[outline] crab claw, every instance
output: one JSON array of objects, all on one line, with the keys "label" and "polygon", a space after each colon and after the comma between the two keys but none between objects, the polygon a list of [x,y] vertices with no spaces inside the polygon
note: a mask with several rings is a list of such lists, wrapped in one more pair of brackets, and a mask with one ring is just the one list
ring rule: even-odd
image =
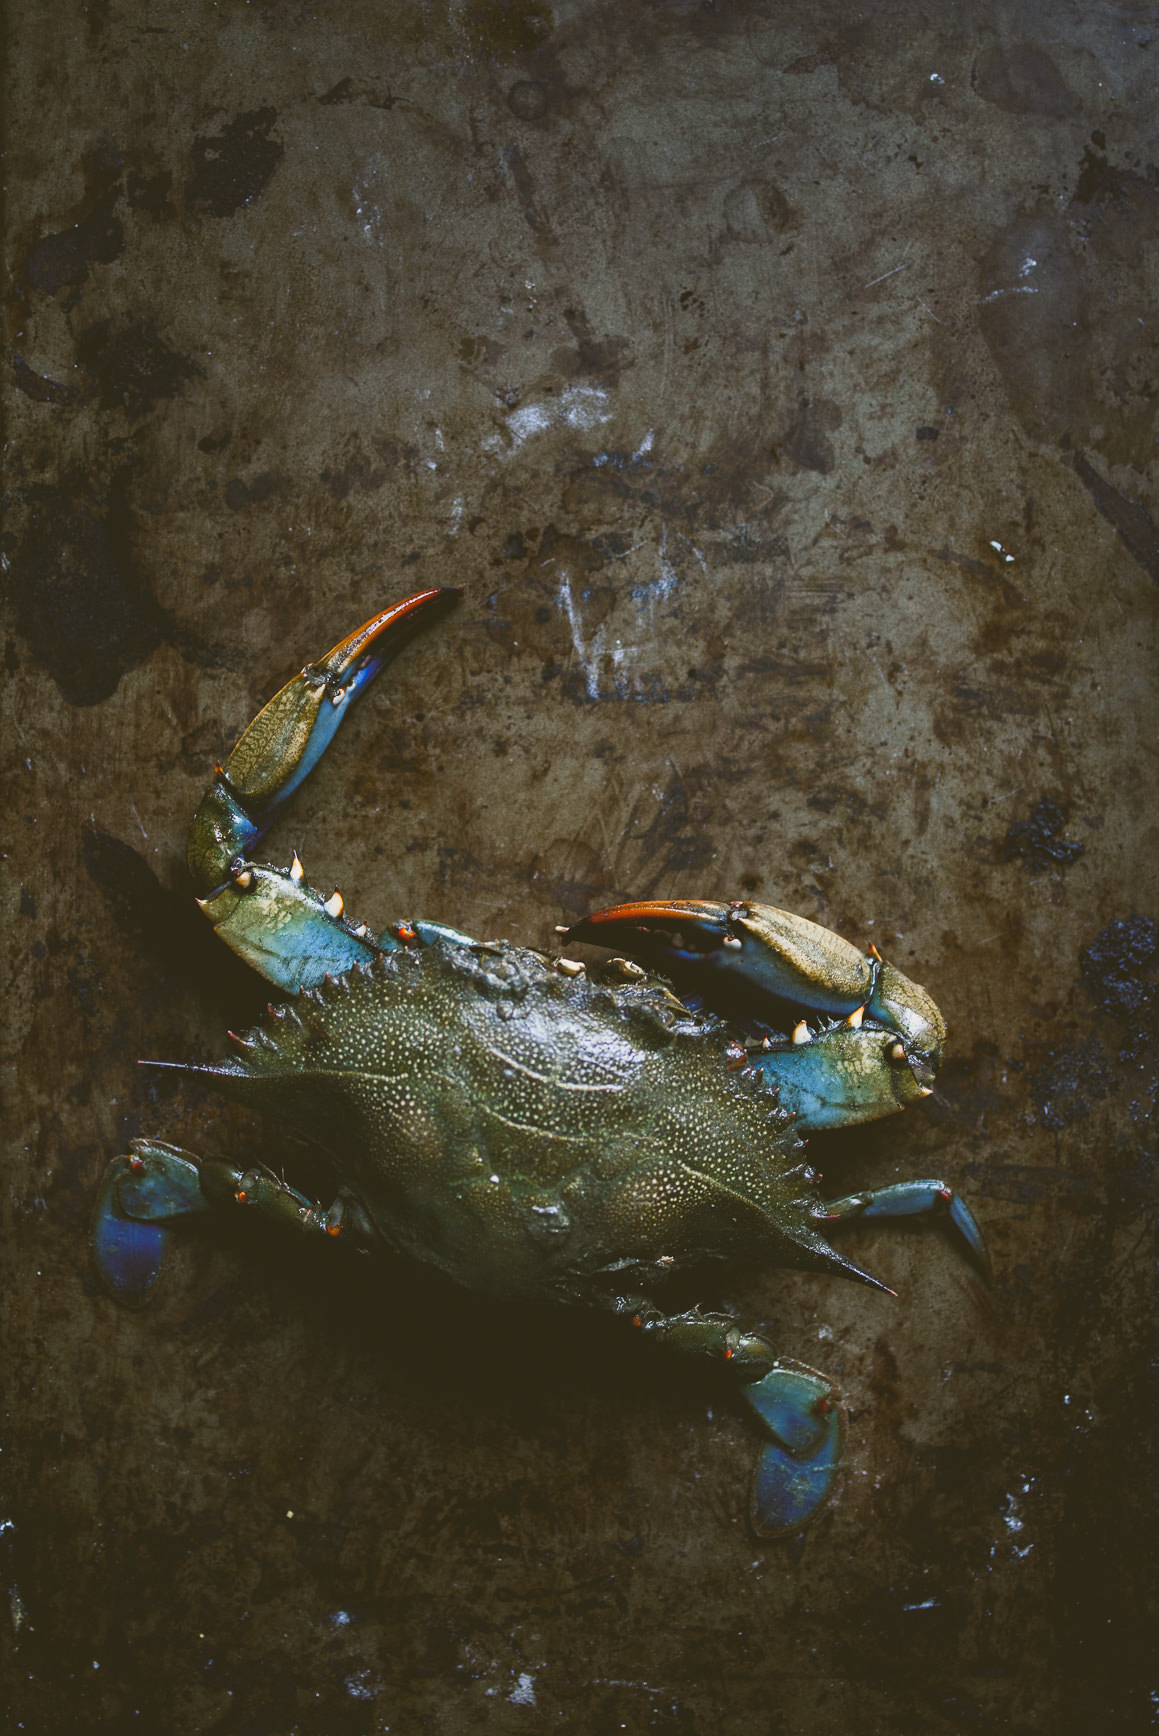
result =
[{"label": "crab claw", "polygon": [[[792,1034],[790,1039],[750,1058],[781,1090],[782,1104],[798,1114],[804,1129],[844,1125],[889,1113],[930,1092],[947,1033],[940,1012],[927,992],[881,959],[874,948],[865,955],[844,938],[808,920],[770,906],[748,902],[648,901],[624,904],[589,916],[569,929],[565,938],[614,948],[667,975],[727,1016],[752,1019]],[[803,1013],[843,1022],[814,1032]]]},{"label": "crab claw", "polygon": [[306,666],[253,719],[202,799],[189,834],[188,863],[202,910],[226,943],[273,984],[292,993],[365,963],[393,941],[376,941],[365,926],[344,917],[344,902],[337,890],[326,898],[308,884],[296,852],[288,870],[251,862],[249,852],[324,753],[353,700],[429,614],[458,598],[458,589],[446,588],[421,591],[377,615],[315,663]]},{"label": "crab claw", "polygon": [[188,850],[189,868],[199,894],[208,898],[229,884],[232,863],[246,856],[327,749],[352,701],[407,640],[423,616],[461,595],[455,588],[435,588],[416,593],[372,618],[318,661],[305,667],[273,697],[249,724],[204,797],[191,828]]},{"label": "crab claw", "polygon": [[771,1438],[756,1460],[749,1515],[754,1532],[762,1538],[776,1538],[799,1531],[817,1515],[833,1493],[844,1447],[845,1411],[830,1381],[802,1364],[780,1360],[765,1376],[742,1389],[742,1394]]}]

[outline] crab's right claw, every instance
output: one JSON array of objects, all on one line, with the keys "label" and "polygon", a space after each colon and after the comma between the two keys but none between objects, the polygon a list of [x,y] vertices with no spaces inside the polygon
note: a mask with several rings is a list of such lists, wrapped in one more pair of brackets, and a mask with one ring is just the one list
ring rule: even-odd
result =
[{"label": "crab's right claw", "polygon": [[875,964],[848,941],[813,922],[769,906],[747,902],[634,901],[592,914],[570,928],[565,938],[619,949],[701,991],[715,1005],[742,997],[753,1007],[780,1003],[837,1016],[848,1015],[868,1000],[874,988]]},{"label": "crab's right claw", "polygon": [[[874,948],[865,955],[841,936],[791,912],[751,902],[651,901],[625,904],[589,916],[569,929],[565,938],[615,948],[673,978],[679,988],[696,992],[719,1013],[794,1033],[789,1048],[753,1061],[781,1090],[783,1103],[799,1115],[803,1128],[841,1126],[889,1113],[930,1092],[946,1037],[944,1021],[928,992],[881,959]],[[823,1030],[817,1043],[808,1020],[842,1020],[840,1027]]]},{"label": "crab's right claw", "polygon": [[843,1452],[845,1431],[844,1407],[829,1380],[800,1364],[779,1361],[768,1373],[741,1391],[771,1439],[758,1456],[752,1487],[750,1521],[757,1536],[770,1539],[790,1535],[802,1529],[820,1512],[833,1493]]}]

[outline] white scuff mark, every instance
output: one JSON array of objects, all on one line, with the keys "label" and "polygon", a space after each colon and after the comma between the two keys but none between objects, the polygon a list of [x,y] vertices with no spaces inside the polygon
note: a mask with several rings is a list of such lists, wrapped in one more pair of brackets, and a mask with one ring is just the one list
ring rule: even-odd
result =
[{"label": "white scuff mark", "polygon": [[570,578],[561,579],[558,595],[560,606],[569,623],[575,655],[583,671],[587,696],[591,701],[600,698],[600,672],[606,661],[611,663],[615,691],[624,691],[620,678],[637,652],[635,647],[624,647],[619,639],[609,645],[605,623],[600,623],[589,641],[585,643],[582,617],[572,594]]},{"label": "white scuff mark", "polygon": [[939,1601],[933,1598],[928,1598],[920,1602],[903,1606],[903,1612],[910,1612],[927,1609],[931,1609],[940,1607]]},{"label": "white scuff mark", "polygon": [[1018,294],[1030,295],[1039,293],[1037,286],[1020,284],[1003,288],[996,289],[982,298],[983,305],[993,302],[1007,295]]},{"label": "white scuff mark", "polygon": [[1027,277],[1033,269],[1035,269],[1038,263],[1036,259],[1027,254],[1024,259],[1019,271],[1019,277]]},{"label": "white scuff mark", "polygon": [[943,76],[936,72],[929,74],[930,82],[938,85],[943,86],[946,82]]},{"label": "white scuff mark", "polygon": [[662,532],[658,553],[658,563],[661,576],[659,584],[650,588],[650,594],[653,599],[667,600],[679,582],[678,574],[667,555],[667,526],[665,525]]},{"label": "white scuff mark", "polygon": [[898,264],[885,273],[863,285],[863,288],[872,287],[901,271],[906,266],[908,254],[912,243],[907,242],[901,259]]},{"label": "white scuff mark", "polygon": [[994,539],[989,539],[989,545],[998,553],[1002,556],[1004,562],[1008,564],[1013,562],[1015,557],[1007,552],[999,541]]},{"label": "white scuff mark", "polygon": [[441,451],[445,450],[445,441],[441,429],[436,426],[434,430],[434,443],[437,450]]},{"label": "white scuff mark", "polygon": [[529,1672],[521,1672],[513,1689],[508,1697],[510,1702],[519,1705],[535,1706],[534,1679]]},{"label": "white scuff mark", "polygon": [[[641,628],[652,628],[655,603],[666,602],[681,582],[681,576],[669,551],[667,524],[662,526],[657,555],[659,578],[632,587],[632,596],[638,606]],[[707,566],[703,552],[681,537],[700,564],[702,570],[707,577]]]},{"label": "white scuff mark", "polygon": [[565,577],[560,584],[559,595],[560,605],[569,622],[575,654],[584,672],[586,689],[589,698],[595,700],[599,695],[599,665],[603,652],[601,641],[603,636],[602,626],[597,629],[590,646],[585,645],[581,618],[572,596],[570,581]]},{"label": "white scuff mark", "polygon": [[535,434],[545,432],[554,426],[565,426],[578,431],[586,431],[610,420],[612,412],[608,405],[608,393],[601,388],[579,386],[569,388],[553,402],[533,401],[521,405],[507,417],[507,429],[516,448]]},{"label": "white scuff mark", "polygon": [[376,156],[367,164],[364,174],[355,179],[351,192],[355,216],[359,221],[364,238],[369,241],[376,240],[383,225],[383,214],[380,206],[371,194],[371,185],[380,175],[382,168],[381,159]]},{"label": "white scuff mark", "polygon": [[570,427],[581,429],[592,428],[611,419],[607,392],[601,388],[582,386],[569,388],[561,395],[560,402],[563,421]]},{"label": "white scuff mark", "polygon": [[546,431],[552,424],[552,418],[547,405],[531,402],[521,406],[508,417],[507,427],[517,447],[534,434]]},{"label": "white scuff mark", "polygon": [[131,804],[131,811],[137,822],[138,826],[143,838],[148,842],[148,835],[135,804]]},{"label": "white scuff mark", "polygon": [[452,503],[449,517],[450,523],[448,532],[452,535],[457,534],[462,520],[464,509],[464,497],[458,496]]},{"label": "white scuff mark", "polygon": [[654,440],[654,431],[651,427],[644,436],[640,444],[632,456],[632,462],[641,463],[652,449]]}]

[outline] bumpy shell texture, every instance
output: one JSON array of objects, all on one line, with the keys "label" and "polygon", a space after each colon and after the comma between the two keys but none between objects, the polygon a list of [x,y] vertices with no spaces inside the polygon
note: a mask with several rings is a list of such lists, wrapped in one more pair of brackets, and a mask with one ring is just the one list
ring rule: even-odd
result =
[{"label": "bumpy shell texture", "polygon": [[661,982],[614,986],[561,974],[549,958],[506,943],[467,947],[440,944],[383,954],[372,965],[303,995],[238,1040],[238,1054],[209,1071],[226,1094],[290,1121],[329,1151],[341,1186],[360,1201],[385,1245],[438,1267],[463,1285],[503,1294],[607,1306],[615,1292],[651,1290],[658,1273],[714,1260],[756,1260],[851,1270],[820,1235],[821,1204],[790,1121],[771,1094],[726,1062],[729,1033],[716,1018],[689,1013]]}]

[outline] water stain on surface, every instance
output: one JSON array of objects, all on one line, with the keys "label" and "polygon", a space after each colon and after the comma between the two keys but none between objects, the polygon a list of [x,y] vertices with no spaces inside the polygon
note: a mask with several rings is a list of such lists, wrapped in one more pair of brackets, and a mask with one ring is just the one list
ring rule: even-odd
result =
[{"label": "water stain on surface", "polygon": [[282,142],[270,136],[278,116],[275,108],[266,107],[240,113],[217,134],[196,137],[190,150],[193,172],[184,192],[187,207],[218,219],[230,217],[264,193],[285,151]]},{"label": "water stain on surface", "polygon": [[103,490],[79,478],[56,487],[38,484],[30,491],[27,528],[12,561],[12,578],[17,601],[17,625],[33,656],[45,666],[70,704],[86,706],[100,703],[114,692],[122,676],[150,656],[165,635],[165,621],[136,567],[132,552],[131,515],[128,503],[129,471],[121,470]]},{"label": "water stain on surface", "polygon": [[24,256],[23,275],[30,288],[53,296],[66,287],[79,288],[87,279],[91,264],[110,264],[119,257],[124,245],[124,228],[115,210],[121,195],[120,179],[124,164],[119,154],[111,149],[97,149],[83,158],[86,190],[75,219],[68,227],[42,236],[30,244]]},{"label": "water stain on surface", "polygon": [[1109,483],[1098,473],[1080,451],[1070,457],[1073,468],[1090,495],[1098,511],[1113,527],[1140,566],[1159,585],[1159,527],[1141,503],[1130,499]]},{"label": "water stain on surface", "polygon": [[107,410],[122,407],[129,417],[136,419],[163,401],[173,398],[184,385],[202,373],[196,364],[164,342],[151,322],[145,320],[118,326],[108,319],[86,328],[77,343],[77,360],[89,371],[99,391],[101,407]]},{"label": "water stain on surface", "polygon": [[1050,56],[1034,43],[1023,42],[1006,46],[994,45],[982,51],[975,63],[973,75],[974,88],[983,99],[1012,114],[1034,114],[1063,120],[1076,112],[1078,105]]}]

